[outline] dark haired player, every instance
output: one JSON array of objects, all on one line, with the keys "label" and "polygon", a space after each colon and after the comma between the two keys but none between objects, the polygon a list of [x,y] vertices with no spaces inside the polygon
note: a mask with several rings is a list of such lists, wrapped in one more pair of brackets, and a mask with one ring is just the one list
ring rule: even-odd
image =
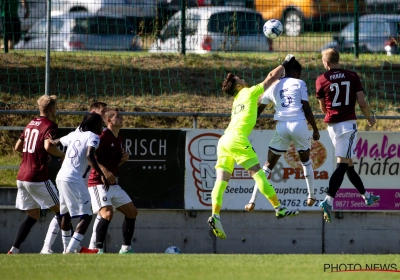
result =
[{"label": "dark haired player", "polygon": [[[102,119],[100,115],[96,113],[90,113],[84,117],[79,127],[79,131],[74,131],[58,140],[65,146],[68,146],[65,159],[57,176],[56,181],[60,194],[60,212],[62,217],[61,222],[62,237],[64,248],[64,253],[74,253],[80,244],[89,226],[92,219],[90,196],[83,178],[83,175],[87,169],[88,164],[99,173],[106,188],[108,190],[109,184],[99,166],[95,157],[95,151],[100,142],[99,134],[102,132]],[[71,222],[71,218],[81,218],[72,237],[70,232]],[[95,249],[93,253],[98,253]]]},{"label": "dark haired player", "polygon": [[355,147],[357,140],[357,129],[355,107],[357,100],[361,110],[365,116],[369,126],[372,126],[377,122],[371,115],[369,107],[364,96],[364,91],[359,78],[356,73],[339,67],[339,60],[340,56],[337,50],[332,48],[322,51],[322,62],[324,66],[328,71],[318,77],[316,81],[316,94],[321,109],[326,115],[324,119],[328,126],[328,132],[334,146],[337,159],[337,167],[330,179],[327,194],[325,200],[320,205],[324,213],[324,218],[327,222],[331,222],[331,213],[334,198],[342,183],[345,173],[350,181],[363,197],[367,206],[371,206],[380,199],[380,196],[376,196],[365,190],[363,183],[360,177],[356,172],[352,160],[355,154]]},{"label": "dark haired player", "polygon": [[96,151],[96,157],[101,168],[104,174],[110,183],[110,187],[108,191],[104,189],[100,174],[96,170],[92,169],[89,179],[88,185],[92,203],[93,213],[100,215],[100,220],[98,224],[93,226],[93,232],[96,236],[96,248],[99,249],[99,254],[103,253],[103,247],[106,234],[114,212],[114,208],[124,214],[125,218],[122,224],[122,229],[123,241],[119,254],[130,254],[134,252],[131,246],[131,242],[134,232],[136,219],[138,212],[132,201],[125,191],[120,187],[116,181],[118,167],[128,160],[129,154],[125,151],[122,137],[118,134],[123,125],[123,116],[115,109],[110,109],[105,112],[104,120],[107,125],[107,129],[103,130],[100,139],[100,144]]},{"label": "dark haired player", "polygon": [[229,125],[224,134],[218,141],[217,151],[218,159],[215,167],[217,176],[212,193],[212,216],[207,220],[216,236],[222,239],[227,239],[220,220],[220,212],[222,205],[223,196],[234,168],[235,162],[243,166],[250,174],[257,184],[260,190],[268,199],[276,211],[276,218],[282,218],[288,216],[294,216],[298,215],[298,211],[291,211],[281,206],[274,189],[267,179],[263,171],[260,166],[258,158],[248,138],[256,123],[258,99],[270,86],[282,76],[284,70],[284,66],[293,58],[293,55],[288,55],[282,65],[277,67],[269,73],[266,79],[260,84],[250,87],[243,80],[231,73],[228,74],[222,85],[222,91],[234,97],[231,120]]},{"label": "dark haired player", "polygon": [[[301,64],[297,60],[293,59],[285,66],[285,76],[274,84],[264,93],[258,107],[258,115],[260,115],[270,101],[274,104],[275,113],[274,118],[277,122],[275,131],[269,145],[268,158],[263,168],[267,178],[283,153],[287,150],[292,140],[300,158],[308,191],[307,205],[312,206],[316,201],[314,193],[314,173],[310,156],[311,142],[310,137],[311,133],[309,132],[306,120],[309,122],[313,129],[312,135],[314,140],[319,140],[320,137],[312,111],[308,101],[308,94],[307,87],[304,81],[300,79],[302,68]],[[245,206],[245,210],[249,211],[253,211],[258,191],[255,185],[250,202]]]},{"label": "dark haired player", "polygon": [[[59,232],[60,228],[58,223],[57,216],[55,216],[50,223],[45,239],[43,247],[40,254],[52,254],[53,252],[51,248]],[[89,110],[90,113],[97,113],[103,118],[104,114],[107,109],[107,104],[103,102],[95,101],[90,105]],[[93,253],[93,250],[87,250],[87,247],[81,246],[76,250],[80,253]],[[95,242],[96,238],[94,233],[92,236],[91,245],[89,249],[95,249]],[[85,183],[87,184],[88,177],[90,165],[84,175]],[[101,217],[97,216],[94,223],[94,229]],[[79,131],[79,125],[76,130]]]}]

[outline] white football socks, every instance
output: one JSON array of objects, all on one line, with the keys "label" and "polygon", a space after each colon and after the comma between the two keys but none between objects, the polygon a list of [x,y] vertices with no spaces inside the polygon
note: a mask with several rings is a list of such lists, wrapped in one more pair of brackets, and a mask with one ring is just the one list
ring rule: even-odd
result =
[{"label": "white football socks", "polygon": [[73,252],[77,249],[81,242],[83,238],[83,235],[79,233],[75,232],[71,238],[68,246],[66,250],[66,252]]},{"label": "white football socks", "polygon": [[96,229],[98,224],[101,219],[101,215],[99,214],[97,214],[95,221],[94,221],[92,233],[90,242],[89,249],[96,249]]},{"label": "white football socks", "polygon": [[67,231],[61,230],[62,235],[62,239],[63,247],[64,251],[66,251],[70,242],[71,238],[71,231],[69,230]]},{"label": "white football socks", "polygon": [[60,230],[59,224],[58,223],[56,215],[51,221],[45,238],[43,249],[47,250],[51,250],[52,245],[53,245],[58,234]]},{"label": "white football socks", "polygon": [[371,194],[367,191],[362,195],[364,199],[369,199],[370,195]]},{"label": "white football socks", "polygon": [[327,200],[328,205],[331,206],[333,205],[334,198],[330,196],[327,195],[325,199],[326,202]]},{"label": "white football socks", "polygon": [[301,162],[303,169],[305,180],[307,185],[308,195],[309,198],[315,198],[314,191],[314,173],[311,160],[306,161],[308,162]]}]

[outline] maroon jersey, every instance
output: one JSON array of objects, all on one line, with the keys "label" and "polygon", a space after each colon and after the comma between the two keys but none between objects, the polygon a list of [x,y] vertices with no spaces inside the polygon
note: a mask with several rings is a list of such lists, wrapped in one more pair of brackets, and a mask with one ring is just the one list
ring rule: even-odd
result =
[{"label": "maroon jersey", "polygon": [[324,119],[325,122],[330,123],[336,123],[356,119],[355,106],[357,98],[355,93],[363,90],[360,79],[356,73],[352,71],[341,69],[331,69],[317,78],[316,83],[316,97],[324,99],[326,107],[327,113]]},{"label": "maroon jersey", "polygon": [[30,122],[25,128],[19,139],[23,141],[23,154],[18,175],[16,180],[32,182],[43,182],[48,180],[48,153],[45,149],[44,144],[45,139],[51,139],[55,137],[58,127],[58,125],[45,117],[37,117]]},{"label": "maroon jersey", "polygon": [[[114,176],[117,176],[118,167],[122,157],[123,145],[123,140],[121,136],[115,137],[114,135],[109,129],[105,129],[100,136],[100,142],[99,146],[96,150],[96,155],[97,161],[111,172],[112,172]],[[102,185],[103,183],[100,176],[98,172],[92,168],[91,171],[88,182],[88,186]]]}]

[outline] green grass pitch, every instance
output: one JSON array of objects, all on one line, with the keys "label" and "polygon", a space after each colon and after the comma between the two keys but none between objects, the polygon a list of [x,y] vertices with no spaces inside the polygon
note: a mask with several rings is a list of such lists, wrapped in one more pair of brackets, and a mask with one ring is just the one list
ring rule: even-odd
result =
[{"label": "green grass pitch", "polygon": [[[111,280],[130,279],[160,279],[164,280],[175,279],[187,279],[194,280],[198,279],[233,280],[244,279],[248,280],[265,279],[291,279],[295,280],[306,279],[360,279],[364,280],[373,279],[400,279],[400,255],[335,255],[331,254],[319,255],[288,255],[284,254],[274,255],[261,255],[209,254],[182,254],[178,255],[150,254],[121,255],[115,254],[93,255],[66,255],[58,254],[50,255],[30,254],[8,255],[1,254],[0,259],[0,279],[7,280],[15,279],[22,280],[27,279],[31,280],[36,279],[44,280],[61,279],[107,279]],[[344,264],[349,270],[357,265],[364,269],[368,266],[375,269],[388,268],[392,271],[385,271],[330,272],[336,269],[330,269],[327,265],[335,266],[340,265],[344,271]]]}]

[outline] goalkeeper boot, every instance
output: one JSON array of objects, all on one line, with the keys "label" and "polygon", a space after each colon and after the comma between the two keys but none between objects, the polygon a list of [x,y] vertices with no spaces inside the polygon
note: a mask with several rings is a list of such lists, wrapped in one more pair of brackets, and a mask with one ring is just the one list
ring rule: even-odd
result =
[{"label": "goalkeeper boot", "polygon": [[208,223],[213,230],[214,234],[219,238],[222,239],[226,239],[226,235],[224,231],[221,223],[219,217],[214,214],[208,219]]},{"label": "goalkeeper boot", "polygon": [[280,219],[286,217],[293,217],[298,215],[299,213],[299,211],[295,210],[297,211],[290,210],[284,207],[285,208],[278,208],[274,211],[276,211],[276,215],[277,219]]}]

